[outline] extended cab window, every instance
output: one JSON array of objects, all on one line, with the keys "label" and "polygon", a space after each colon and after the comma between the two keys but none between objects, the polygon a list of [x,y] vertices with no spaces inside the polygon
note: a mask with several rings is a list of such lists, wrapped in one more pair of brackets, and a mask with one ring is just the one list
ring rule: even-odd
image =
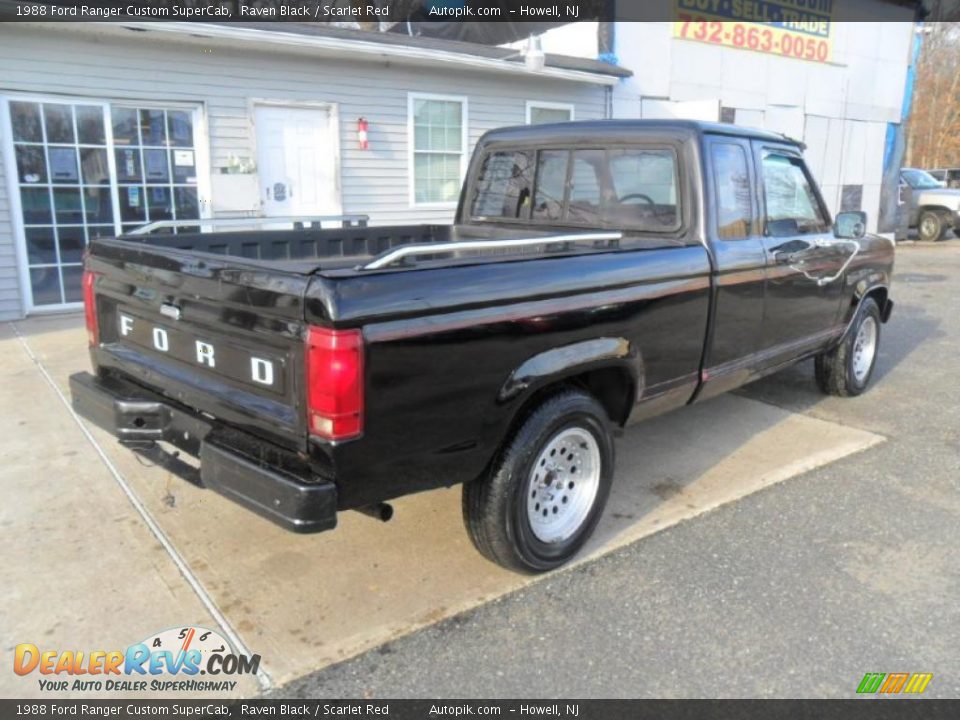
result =
[{"label": "extended cab window", "polygon": [[771,151],[763,151],[762,166],[766,212],[766,231],[768,235],[776,237],[790,236],[800,234],[825,232],[828,224],[800,158]]},{"label": "extended cab window", "polygon": [[715,192],[717,200],[717,233],[719,238],[727,240],[750,237],[752,230],[751,194],[746,152],[742,146],[730,143],[715,143],[712,147]]},{"label": "extended cab window", "polygon": [[471,214],[479,218],[502,218],[525,219],[529,217],[531,208],[534,170],[533,151],[501,151],[488,154],[484,160],[476,184],[476,189]]}]

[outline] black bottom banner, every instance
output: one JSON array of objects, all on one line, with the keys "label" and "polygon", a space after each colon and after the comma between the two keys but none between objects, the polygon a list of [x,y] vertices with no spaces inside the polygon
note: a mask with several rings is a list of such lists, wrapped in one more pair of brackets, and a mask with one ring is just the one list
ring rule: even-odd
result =
[{"label": "black bottom banner", "polygon": [[562,720],[619,720],[623,718],[661,720],[708,720],[712,718],[731,720],[798,718],[814,720],[878,720],[906,718],[945,720],[960,717],[960,700],[939,700],[863,698],[847,700],[459,700],[176,700],[0,700],[0,718],[7,720],[18,718],[131,718],[138,717],[233,718],[281,717],[290,718],[339,718],[408,720],[438,718],[493,717],[516,718],[558,718]]}]

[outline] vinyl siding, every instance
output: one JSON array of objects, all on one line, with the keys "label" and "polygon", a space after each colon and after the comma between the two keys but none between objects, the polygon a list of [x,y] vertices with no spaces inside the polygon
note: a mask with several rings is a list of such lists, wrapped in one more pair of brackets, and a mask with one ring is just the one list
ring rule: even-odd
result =
[{"label": "vinyl siding", "polygon": [[[372,223],[450,222],[453,210],[414,208],[409,204],[407,94],[414,91],[468,97],[468,153],[485,130],[525,122],[525,102],[531,100],[572,103],[578,120],[604,117],[604,87],[584,83],[500,75],[477,71],[406,67],[392,63],[320,58],[252,47],[209,46],[176,42],[158,33],[129,33],[129,37],[81,34],[71,30],[0,25],[0,92],[23,92],[111,100],[140,100],[151,103],[188,102],[201,104],[206,112],[212,173],[218,172],[230,155],[257,158],[250,112],[253,100],[336,102],[340,118],[341,192],[344,212],[370,214]],[[20,314],[6,182],[0,183],[0,317]],[[362,116],[368,118],[370,150],[360,151],[356,142],[356,119]]]},{"label": "vinyl siding", "polygon": [[7,320],[16,319],[22,316],[18,271],[17,266],[14,235],[8,198],[7,181],[5,174],[4,142],[0,141],[0,320]]}]

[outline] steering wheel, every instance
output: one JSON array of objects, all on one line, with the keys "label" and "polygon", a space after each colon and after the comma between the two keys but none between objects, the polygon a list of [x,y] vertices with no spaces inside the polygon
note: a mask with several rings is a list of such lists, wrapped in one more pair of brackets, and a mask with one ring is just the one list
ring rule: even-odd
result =
[{"label": "steering wheel", "polygon": [[637,198],[642,200],[651,205],[656,205],[655,201],[647,195],[642,193],[631,193],[618,198],[618,202],[622,203],[630,199]]},{"label": "steering wheel", "polygon": [[559,220],[562,210],[562,203],[552,199],[543,199],[538,206],[534,206],[534,211],[540,217],[549,220]]}]

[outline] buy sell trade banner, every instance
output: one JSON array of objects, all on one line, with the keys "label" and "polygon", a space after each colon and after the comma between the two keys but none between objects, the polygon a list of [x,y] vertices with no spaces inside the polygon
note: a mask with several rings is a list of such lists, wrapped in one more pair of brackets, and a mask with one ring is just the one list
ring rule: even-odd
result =
[{"label": "buy sell trade banner", "polygon": [[835,0],[675,0],[674,37],[683,39],[816,62],[831,62],[833,53],[832,26],[831,19]]}]

